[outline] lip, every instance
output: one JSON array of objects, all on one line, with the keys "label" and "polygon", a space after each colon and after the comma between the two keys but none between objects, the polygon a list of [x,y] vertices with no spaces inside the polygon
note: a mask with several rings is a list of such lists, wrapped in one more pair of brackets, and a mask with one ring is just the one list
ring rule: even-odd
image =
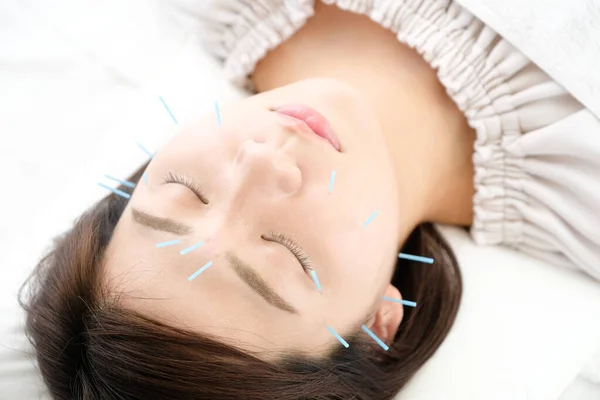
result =
[{"label": "lip", "polygon": [[328,120],[321,114],[312,108],[298,103],[294,103],[281,106],[274,109],[275,112],[294,118],[303,122],[318,136],[326,140],[339,152],[341,152],[341,145]]}]

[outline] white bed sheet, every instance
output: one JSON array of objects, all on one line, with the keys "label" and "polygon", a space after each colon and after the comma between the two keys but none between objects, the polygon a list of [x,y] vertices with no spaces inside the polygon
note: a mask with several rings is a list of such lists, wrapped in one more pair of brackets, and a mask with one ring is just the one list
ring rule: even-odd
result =
[{"label": "white bed sheet", "polygon": [[[213,100],[227,101],[240,98],[245,94],[227,84],[218,64],[202,52],[198,42],[194,10],[201,5],[191,1],[106,0],[102,2],[87,0],[5,0],[0,3],[0,168],[2,176],[2,223],[0,227],[2,278],[0,282],[0,398],[39,399],[44,388],[26,353],[30,350],[22,333],[23,317],[14,299],[19,286],[49,243],[51,237],[68,228],[72,220],[105,192],[95,184],[106,173],[123,177],[146,159],[136,145],[138,141],[155,150],[172,135],[175,126],[156,97],[163,96],[180,122],[190,121],[201,114],[212,111]],[[465,294],[457,322],[443,346],[397,398],[416,400],[492,399],[565,400],[597,399],[594,352],[600,351],[600,285],[580,275],[554,267],[504,249],[476,247],[461,229],[443,228],[456,251],[464,273]]]}]

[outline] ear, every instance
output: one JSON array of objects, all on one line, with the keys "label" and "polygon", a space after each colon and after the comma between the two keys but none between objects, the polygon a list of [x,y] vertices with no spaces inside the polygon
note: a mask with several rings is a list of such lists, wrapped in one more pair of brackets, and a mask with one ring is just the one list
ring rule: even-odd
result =
[{"label": "ear", "polygon": [[[366,325],[375,335],[385,343],[389,345],[391,344],[402,320],[404,311],[403,304],[385,300],[381,300],[376,314]],[[400,300],[402,299],[400,292],[396,287],[390,284],[387,288],[384,296]]]}]

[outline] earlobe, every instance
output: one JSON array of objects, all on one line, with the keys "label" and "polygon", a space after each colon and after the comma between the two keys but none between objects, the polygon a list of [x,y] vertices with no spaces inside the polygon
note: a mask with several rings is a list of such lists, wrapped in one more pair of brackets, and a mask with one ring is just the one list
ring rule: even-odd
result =
[{"label": "earlobe", "polygon": [[[367,327],[380,339],[388,345],[392,342],[402,320],[403,314],[403,304],[394,302],[381,300],[377,313],[369,322]],[[401,300],[402,298],[400,293],[397,288],[390,284],[386,290],[384,296]]]}]

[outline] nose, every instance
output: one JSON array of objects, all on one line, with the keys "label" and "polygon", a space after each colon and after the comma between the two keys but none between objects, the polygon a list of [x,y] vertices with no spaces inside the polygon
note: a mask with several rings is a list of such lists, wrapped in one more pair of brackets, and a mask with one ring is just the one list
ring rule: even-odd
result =
[{"label": "nose", "polygon": [[252,139],[248,139],[241,143],[236,158],[236,178],[238,182],[240,192],[246,193],[257,191],[263,195],[282,198],[291,196],[298,192],[302,185],[302,179],[301,172],[292,157],[281,149],[268,142],[258,142]]}]

